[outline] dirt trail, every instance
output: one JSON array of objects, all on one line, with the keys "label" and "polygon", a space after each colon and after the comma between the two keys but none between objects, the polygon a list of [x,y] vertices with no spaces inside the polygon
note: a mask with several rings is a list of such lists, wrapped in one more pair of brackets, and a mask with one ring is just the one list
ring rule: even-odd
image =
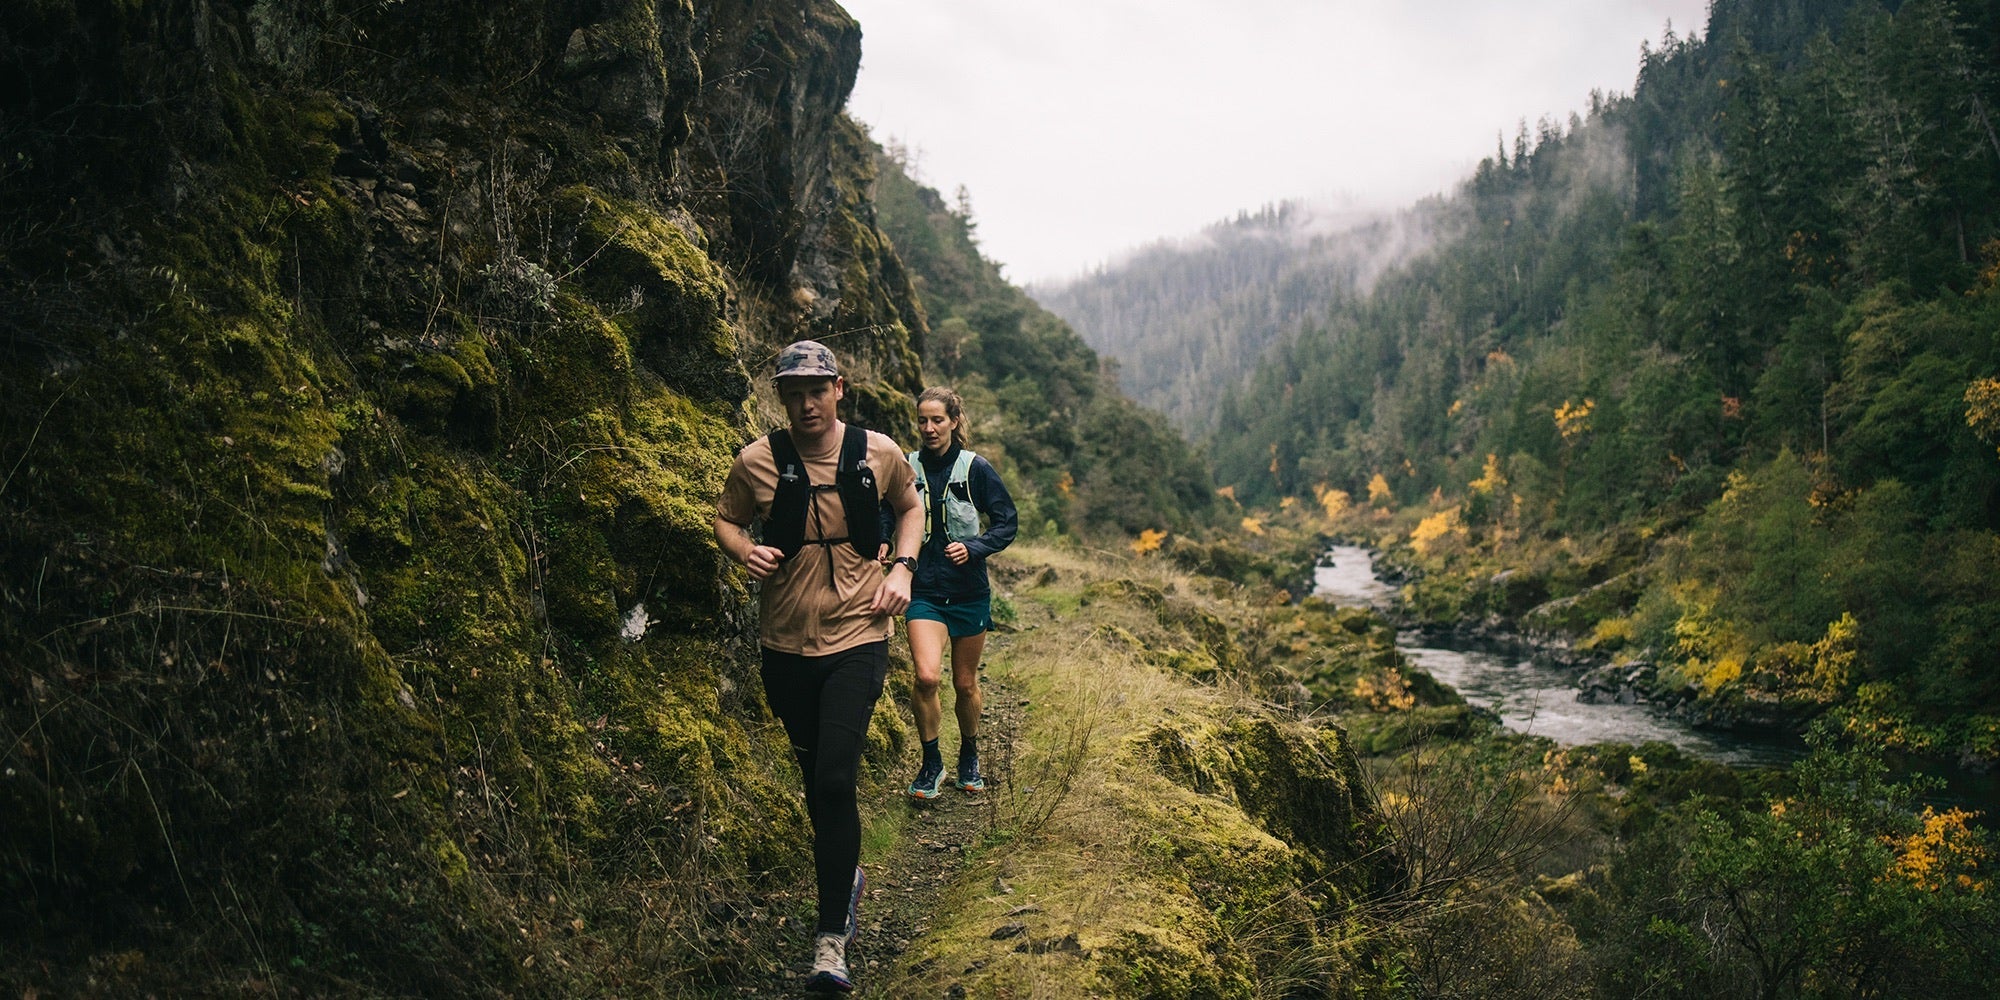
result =
[{"label": "dirt trail", "polygon": [[[862,786],[864,825],[888,826],[887,810],[901,811],[901,830],[885,851],[864,850],[862,862],[868,885],[859,915],[860,932],[848,955],[856,987],[852,997],[889,997],[882,985],[908,971],[898,966],[900,957],[927,933],[945,891],[964,875],[992,824],[994,796],[1003,794],[1013,774],[1015,737],[1024,707],[1011,685],[982,670],[983,715],[980,750],[988,791],[977,796],[947,788],[946,794],[928,803],[917,803],[902,793],[916,766],[915,754],[875,781],[865,773]],[[730,996],[763,998],[810,997],[801,987],[810,967],[807,938],[801,930],[787,938],[786,951],[754,981],[738,985]],[[943,693],[944,751],[948,771],[957,749],[949,689]],[[1005,655],[1012,636],[1000,630],[990,634],[982,667]],[[810,927],[809,907],[801,907],[795,927]],[[908,721],[907,704],[896,706]],[[924,995],[945,994],[941,979],[939,989]],[[892,685],[885,699],[902,689]]]}]

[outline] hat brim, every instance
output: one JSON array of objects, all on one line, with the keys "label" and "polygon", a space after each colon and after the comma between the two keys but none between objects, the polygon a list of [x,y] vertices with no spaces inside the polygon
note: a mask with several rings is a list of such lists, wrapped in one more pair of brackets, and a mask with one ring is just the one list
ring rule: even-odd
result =
[{"label": "hat brim", "polygon": [[774,383],[784,378],[801,377],[826,377],[839,378],[839,372],[819,367],[808,367],[791,370],[774,375],[771,379]]}]

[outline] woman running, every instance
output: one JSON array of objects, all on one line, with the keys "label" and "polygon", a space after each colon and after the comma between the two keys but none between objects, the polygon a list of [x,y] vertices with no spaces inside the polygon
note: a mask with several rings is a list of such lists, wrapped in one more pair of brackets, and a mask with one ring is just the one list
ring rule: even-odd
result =
[{"label": "woman running", "polygon": [[[941,727],[940,690],[944,647],[950,643],[956,715],[960,738],[953,785],[969,793],[984,791],[977,745],[982,704],[978,668],[990,621],[990,589],[984,560],[1010,545],[1017,531],[1017,511],[1007,489],[989,461],[965,448],[966,426],[960,395],[946,387],[930,387],[918,397],[918,427],[923,449],[908,453],[924,514],[923,540],[906,617],[916,674],[911,704],[922,743],[922,766],[906,792],[918,801],[940,796],[944,775],[939,743]],[[979,525],[982,514],[988,521],[983,533]]]}]

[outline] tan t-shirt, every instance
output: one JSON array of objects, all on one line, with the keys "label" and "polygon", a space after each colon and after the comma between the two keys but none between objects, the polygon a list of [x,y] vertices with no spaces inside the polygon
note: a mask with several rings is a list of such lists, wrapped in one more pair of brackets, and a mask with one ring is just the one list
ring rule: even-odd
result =
[{"label": "tan t-shirt", "polygon": [[[760,643],[776,651],[817,657],[891,637],[893,617],[868,613],[885,574],[881,565],[857,552],[851,544],[843,542],[832,545],[808,544],[761,584]],[[731,468],[716,507],[721,519],[746,527],[768,515],[778,477],[768,438],[761,435],[743,448]],[[869,430],[866,462],[874,473],[881,496],[888,499],[913,488],[914,473],[900,448],[887,436]],[[806,540],[847,537],[844,509],[836,490],[810,492],[804,530]],[[835,484],[842,434],[832,434],[830,448],[817,455],[800,450],[811,484]],[[833,559],[832,585],[826,560]]]}]

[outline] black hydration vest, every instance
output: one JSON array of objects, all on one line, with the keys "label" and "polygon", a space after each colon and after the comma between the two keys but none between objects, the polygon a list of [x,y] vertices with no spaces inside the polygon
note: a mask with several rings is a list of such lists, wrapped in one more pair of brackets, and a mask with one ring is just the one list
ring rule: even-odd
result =
[{"label": "black hydration vest", "polygon": [[[781,549],[787,562],[808,544],[832,545],[847,541],[865,559],[875,559],[882,536],[879,518],[880,499],[876,478],[867,464],[867,431],[850,423],[845,430],[834,485],[810,483],[805,467],[786,428],[774,429],[768,436],[778,475],[775,493],[763,526],[763,544]],[[805,535],[809,497],[811,493],[838,490],[848,531],[847,537],[806,540]]]}]

